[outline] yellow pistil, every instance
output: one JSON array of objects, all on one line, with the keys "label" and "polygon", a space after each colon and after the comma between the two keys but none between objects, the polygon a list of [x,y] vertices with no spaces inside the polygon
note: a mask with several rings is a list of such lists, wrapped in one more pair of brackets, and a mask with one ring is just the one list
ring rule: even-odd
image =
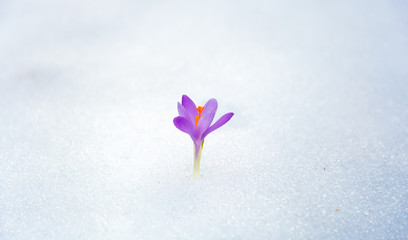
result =
[{"label": "yellow pistil", "polygon": [[198,121],[202,116],[202,114],[201,114],[204,109],[204,108],[203,106],[199,106],[195,109],[197,110],[199,114],[196,116],[195,117],[195,129],[197,126]]}]

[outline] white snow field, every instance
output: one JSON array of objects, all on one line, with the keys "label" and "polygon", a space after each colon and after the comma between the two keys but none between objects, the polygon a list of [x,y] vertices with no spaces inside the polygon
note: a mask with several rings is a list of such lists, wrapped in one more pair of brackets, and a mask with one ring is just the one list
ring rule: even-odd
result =
[{"label": "white snow field", "polygon": [[[408,2],[401,0],[378,1],[138,1],[76,0],[65,1],[43,0],[34,1],[0,0],[0,239],[330,239],[408,239]],[[177,116],[177,103],[184,93],[201,105],[214,96],[220,105],[215,119],[230,111],[236,113],[232,120],[206,138],[201,163],[201,179],[193,178],[193,144],[188,135],[175,128],[173,118]]]}]

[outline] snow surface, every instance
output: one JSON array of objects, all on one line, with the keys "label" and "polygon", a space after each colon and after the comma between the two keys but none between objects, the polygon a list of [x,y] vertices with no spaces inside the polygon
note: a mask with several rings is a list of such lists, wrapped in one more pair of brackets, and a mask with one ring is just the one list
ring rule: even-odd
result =
[{"label": "snow surface", "polygon": [[[408,239],[408,3],[402,0],[374,1],[179,1],[166,2],[87,0],[55,1],[51,0],[25,1],[2,0],[0,8],[0,239],[381,239]],[[175,128],[172,121],[177,114],[176,103],[186,93],[200,105],[213,96],[220,102],[216,118],[231,110],[236,114],[229,123],[207,137],[203,152],[200,179],[193,179],[193,145],[189,137]]]}]

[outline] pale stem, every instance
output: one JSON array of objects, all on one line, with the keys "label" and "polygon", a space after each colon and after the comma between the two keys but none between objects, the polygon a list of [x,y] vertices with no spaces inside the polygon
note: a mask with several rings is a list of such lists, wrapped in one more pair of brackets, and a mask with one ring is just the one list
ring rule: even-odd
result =
[{"label": "pale stem", "polygon": [[200,175],[200,163],[201,157],[204,141],[204,139],[201,144],[195,144],[194,151],[195,149],[194,158],[194,175],[195,177],[199,177]]}]

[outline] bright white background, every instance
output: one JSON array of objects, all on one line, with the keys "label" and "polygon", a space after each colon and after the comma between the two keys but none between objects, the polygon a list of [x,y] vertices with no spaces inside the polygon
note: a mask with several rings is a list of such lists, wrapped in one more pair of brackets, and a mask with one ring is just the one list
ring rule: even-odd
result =
[{"label": "bright white background", "polygon": [[[169,2],[84,0],[65,1],[42,0],[34,1],[1,0],[0,5],[0,239],[350,239],[376,239],[407,238],[408,231],[408,4],[403,0],[375,1],[176,1]],[[229,123],[207,137],[203,152],[200,179],[193,179],[193,145],[189,137],[175,128],[172,121],[177,114],[177,103],[185,93],[202,106],[212,96],[220,102],[217,118],[231,110],[236,114]]]}]

